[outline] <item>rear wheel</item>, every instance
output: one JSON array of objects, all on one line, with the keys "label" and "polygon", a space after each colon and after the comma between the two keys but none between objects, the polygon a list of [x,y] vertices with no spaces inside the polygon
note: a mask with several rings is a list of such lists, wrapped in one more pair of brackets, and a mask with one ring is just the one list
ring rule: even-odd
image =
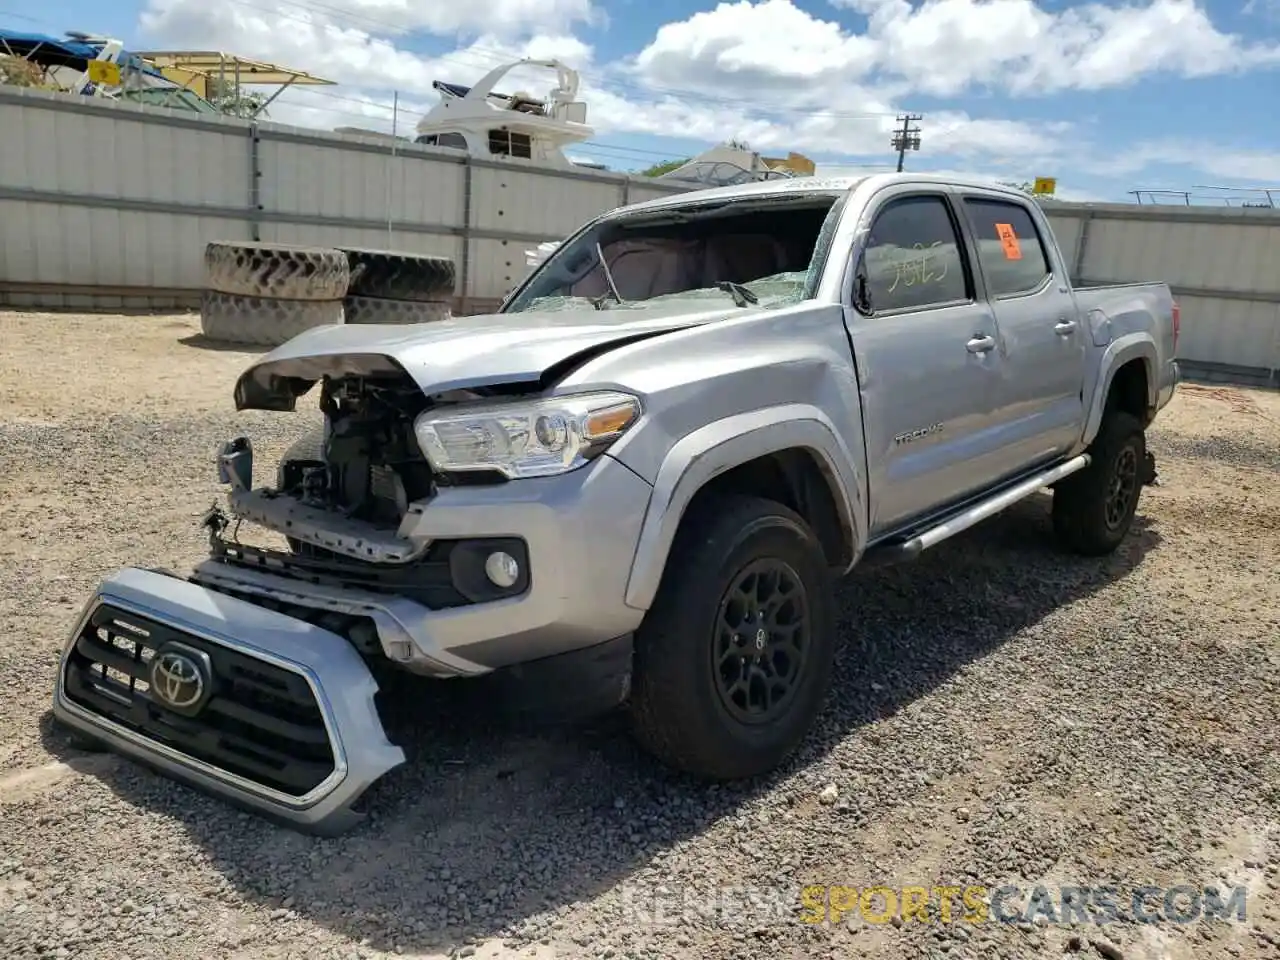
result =
[{"label": "rear wheel", "polygon": [[778,766],[798,745],[813,724],[829,685],[834,649],[834,603],[830,576],[820,543],[802,519],[784,506],[762,498],[736,497],[707,504],[685,520],[671,552],[659,593],[636,637],[634,674],[630,708],[634,733],[640,744],[668,765],[707,779],[730,780],[763,774]]},{"label": "rear wheel", "polygon": [[1142,423],[1134,416],[1126,412],[1113,410],[1105,416],[1098,434],[1089,450],[1092,460],[1089,467],[1060,481],[1055,488],[1052,511],[1054,530],[1060,542],[1074,552],[1089,556],[1105,555],[1114,551],[1129,532],[1140,499],[1146,457],[1145,438]]}]

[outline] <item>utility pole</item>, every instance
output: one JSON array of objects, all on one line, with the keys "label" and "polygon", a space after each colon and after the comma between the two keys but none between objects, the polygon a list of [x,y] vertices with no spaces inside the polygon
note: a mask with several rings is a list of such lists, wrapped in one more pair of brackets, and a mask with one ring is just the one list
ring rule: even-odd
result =
[{"label": "utility pole", "polygon": [[909,149],[919,151],[921,142],[920,127],[910,127],[911,122],[922,120],[922,115],[909,114],[896,117],[902,124],[901,130],[896,132],[891,142],[891,146],[898,151],[897,171],[902,172],[904,164],[905,152]]}]

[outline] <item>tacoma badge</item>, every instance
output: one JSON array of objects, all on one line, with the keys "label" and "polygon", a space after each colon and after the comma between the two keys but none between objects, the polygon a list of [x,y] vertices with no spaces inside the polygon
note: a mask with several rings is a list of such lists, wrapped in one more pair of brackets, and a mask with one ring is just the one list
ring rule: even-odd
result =
[{"label": "tacoma badge", "polygon": [[944,423],[936,423],[929,426],[895,436],[894,441],[895,445],[909,443],[926,436],[943,431]]}]

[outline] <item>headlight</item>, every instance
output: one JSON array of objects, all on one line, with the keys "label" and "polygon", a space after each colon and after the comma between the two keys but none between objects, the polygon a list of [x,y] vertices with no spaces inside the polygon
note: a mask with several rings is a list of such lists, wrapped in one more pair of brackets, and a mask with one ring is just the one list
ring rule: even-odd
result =
[{"label": "headlight", "polygon": [[564,396],[526,403],[506,402],[470,406],[452,413],[423,412],[414,423],[416,439],[433,468],[441,472],[495,471],[510,479],[549,476],[568,472],[582,466],[614,441],[641,416],[640,400],[628,394],[609,392]]}]

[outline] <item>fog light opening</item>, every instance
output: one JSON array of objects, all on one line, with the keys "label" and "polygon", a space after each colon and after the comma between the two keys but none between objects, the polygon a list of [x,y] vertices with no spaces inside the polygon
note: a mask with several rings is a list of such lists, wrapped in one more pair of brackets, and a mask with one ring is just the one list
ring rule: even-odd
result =
[{"label": "fog light opening", "polygon": [[518,580],[520,573],[520,567],[515,558],[503,551],[495,551],[486,558],[484,568],[487,577],[494,585],[504,589],[512,587]]}]

